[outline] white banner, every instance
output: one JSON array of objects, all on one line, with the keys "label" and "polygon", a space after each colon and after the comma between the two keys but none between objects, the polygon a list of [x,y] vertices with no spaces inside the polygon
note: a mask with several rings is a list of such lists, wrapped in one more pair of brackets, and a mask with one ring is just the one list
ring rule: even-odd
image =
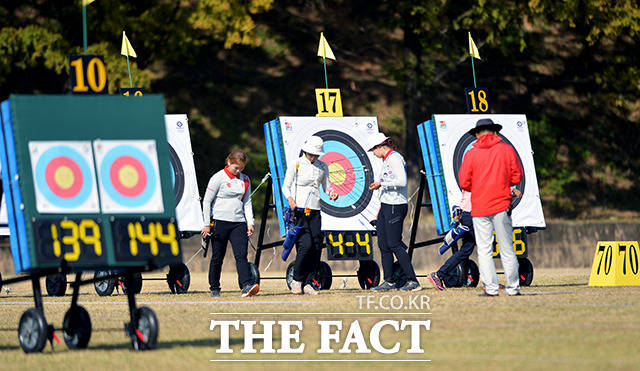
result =
[{"label": "white banner", "polygon": [[458,115],[433,115],[433,124],[436,129],[449,203],[453,205],[458,204],[461,196],[458,180],[458,172],[464,155],[477,138],[467,134],[476,124],[479,119],[490,118],[495,123],[503,126],[499,134],[504,138],[503,140],[514,147],[524,170],[524,176],[517,188],[523,192],[523,198],[513,200],[512,225],[520,227],[546,227],[538,186],[527,122],[525,115],[501,115],[497,114],[483,115],[462,114]]},{"label": "white banner", "polygon": [[186,114],[169,114],[165,116],[167,136],[170,148],[172,175],[172,184],[176,198],[176,213],[179,229],[182,231],[200,231],[202,227],[202,210],[197,181],[188,124],[188,119]]}]

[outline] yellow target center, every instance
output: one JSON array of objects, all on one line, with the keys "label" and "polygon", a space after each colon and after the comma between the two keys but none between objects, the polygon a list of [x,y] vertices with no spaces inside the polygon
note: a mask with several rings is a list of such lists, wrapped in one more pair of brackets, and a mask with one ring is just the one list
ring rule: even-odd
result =
[{"label": "yellow target center", "polygon": [[118,177],[121,184],[128,188],[132,188],[138,183],[139,177],[138,173],[133,166],[129,165],[125,165],[119,170]]},{"label": "yellow target center", "polygon": [[75,179],[72,171],[69,167],[65,166],[59,166],[55,171],[54,177],[56,183],[60,188],[65,189],[70,188],[73,184]]},{"label": "yellow target center", "polygon": [[331,183],[337,186],[343,184],[346,179],[346,172],[344,168],[340,165],[337,163],[333,163],[328,166],[329,170],[329,179]]}]

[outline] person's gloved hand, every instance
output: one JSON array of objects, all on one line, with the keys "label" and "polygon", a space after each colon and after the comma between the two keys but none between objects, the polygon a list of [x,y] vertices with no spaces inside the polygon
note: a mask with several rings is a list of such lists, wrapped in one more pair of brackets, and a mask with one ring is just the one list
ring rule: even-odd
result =
[{"label": "person's gloved hand", "polygon": [[462,213],[462,209],[459,206],[455,205],[452,207],[452,211],[451,216],[454,221],[459,222]]}]

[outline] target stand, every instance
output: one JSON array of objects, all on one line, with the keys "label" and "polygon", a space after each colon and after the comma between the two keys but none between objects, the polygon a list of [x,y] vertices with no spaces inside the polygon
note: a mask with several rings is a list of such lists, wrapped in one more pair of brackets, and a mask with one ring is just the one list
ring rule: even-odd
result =
[{"label": "target stand", "polygon": [[[452,200],[460,200],[461,196],[459,185],[458,174],[464,155],[472,146],[476,139],[467,132],[482,118],[489,118],[503,127],[499,134],[503,141],[513,147],[524,172],[521,182],[515,187],[523,193],[522,198],[514,198],[511,204],[513,228],[513,247],[519,262],[519,277],[521,286],[530,286],[533,278],[533,266],[528,257],[527,235],[546,227],[541,206],[526,119],[525,115],[501,115],[491,114],[483,115],[468,114],[464,115],[434,115],[432,119],[417,126],[418,137],[422,154],[422,160],[424,171],[420,178],[420,187],[414,215],[410,247],[417,247],[440,244],[443,238],[415,243],[421,207],[432,207],[437,234],[443,237],[451,228],[449,213],[452,205]],[[449,283],[455,286],[476,286],[478,282],[477,264],[470,259],[456,266],[455,277],[450,279]],[[494,238],[493,249],[493,258],[499,257],[500,248]],[[423,194],[428,184],[430,203],[422,203]],[[452,253],[457,252],[457,245],[452,247]]]},{"label": "target stand", "polygon": [[[353,257],[350,259],[339,259],[343,257],[338,254],[332,254],[331,249],[340,249],[329,242],[322,248],[327,248],[330,260],[359,260],[360,266],[356,275],[351,274],[333,275],[330,265],[323,261],[320,262],[316,276],[312,285],[318,290],[329,290],[332,284],[333,278],[345,278],[354,277],[358,279],[359,284],[362,289],[369,289],[378,285],[380,281],[380,270],[373,258],[373,254],[366,256],[361,256],[360,259],[352,259],[357,256],[357,252],[348,252]],[[256,283],[259,283],[261,279],[285,279],[287,286],[290,291],[293,278],[294,263],[292,261],[287,267],[285,276],[276,276],[260,277],[259,269],[262,251],[272,249],[283,245],[284,240],[282,239],[270,242],[265,242],[265,237],[267,226],[267,220],[269,216],[269,211],[277,212],[277,207],[275,203],[272,203],[273,197],[273,182],[271,177],[269,177],[266,189],[265,200],[262,211],[255,256],[253,264],[250,262],[251,273]],[[333,241],[333,237],[329,238],[330,232],[324,235],[326,236],[325,241]],[[331,256],[337,257],[332,259]]]},{"label": "target stand", "polygon": [[[322,227],[328,260],[357,260],[361,263],[357,275],[332,275],[330,266],[325,262],[321,262],[315,285],[321,289],[329,289],[332,277],[357,277],[361,287],[367,289],[378,285],[380,278],[379,266],[373,260],[372,245],[375,228],[370,222],[376,219],[379,206],[379,201],[367,187],[381,170],[381,160],[366,151],[367,141],[370,136],[378,132],[377,117],[289,117],[282,116],[264,124],[265,141],[271,176],[266,196],[258,238],[255,265],[258,267],[262,250],[276,247],[283,244],[283,240],[264,243],[264,236],[269,210],[273,209],[278,219],[280,236],[285,237],[283,211],[288,204],[282,193],[282,188],[287,166],[294,166],[302,154],[301,147],[310,136],[319,136],[324,141],[324,154],[319,160],[326,163],[329,169],[329,184],[339,195],[338,200],[330,200],[322,186],[320,192]],[[287,282],[290,287],[293,274],[293,263],[287,269]]]},{"label": "target stand", "polygon": [[[170,185],[169,152],[163,124],[164,105],[162,96],[150,95],[133,100],[118,96],[33,96],[14,95],[0,105],[0,158],[7,209],[11,250],[15,271],[22,275],[1,281],[0,285],[31,280],[35,307],[24,312],[19,322],[18,333],[20,346],[25,353],[41,352],[48,340],[52,346],[56,330],[62,330],[65,342],[72,349],[87,348],[91,335],[91,322],[88,312],[77,303],[80,286],[94,283],[100,279],[122,278],[127,289],[130,320],[125,326],[125,333],[130,339],[134,350],[154,349],[157,343],[158,321],[151,308],[136,306],[134,284],[139,273],[182,263],[182,254]],[[46,323],[39,278],[62,275],[63,279],[47,281],[48,290],[56,291],[66,287],[66,274],[75,274],[70,308],[65,315],[61,329]],[[110,272],[98,278],[82,279],[82,272],[104,270]]]}]

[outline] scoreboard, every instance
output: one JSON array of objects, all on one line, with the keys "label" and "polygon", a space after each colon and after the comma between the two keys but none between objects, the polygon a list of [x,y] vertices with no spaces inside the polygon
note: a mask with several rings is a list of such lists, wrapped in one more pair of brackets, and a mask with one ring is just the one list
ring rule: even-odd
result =
[{"label": "scoreboard", "polygon": [[14,95],[0,105],[0,162],[15,272],[26,272],[65,265],[71,268],[87,269],[137,267],[157,267],[182,262],[171,180],[170,155],[166,136],[163,98],[159,95],[147,95],[133,99],[121,96],[99,96]]}]

